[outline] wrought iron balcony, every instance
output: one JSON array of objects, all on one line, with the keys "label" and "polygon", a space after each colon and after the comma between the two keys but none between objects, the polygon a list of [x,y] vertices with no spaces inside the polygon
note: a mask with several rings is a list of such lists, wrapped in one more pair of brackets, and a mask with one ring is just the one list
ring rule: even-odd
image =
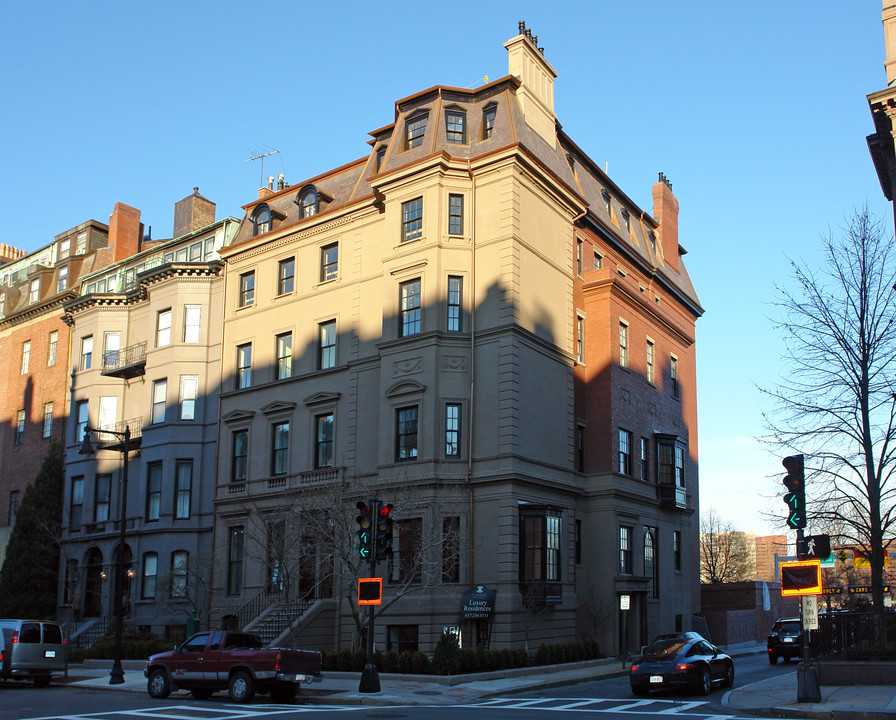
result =
[{"label": "wrought iron balcony", "polygon": [[102,375],[127,379],[145,375],[147,342],[143,341],[119,350],[111,350],[104,352],[103,357]]},{"label": "wrought iron balcony", "polygon": [[142,436],[143,416],[133,418],[110,425],[98,427],[94,431],[98,445],[97,449],[112,450],[124,452],[123,436],[126,426],[131,431],[128,446],[129,452],[138,449],[142,446]]}]

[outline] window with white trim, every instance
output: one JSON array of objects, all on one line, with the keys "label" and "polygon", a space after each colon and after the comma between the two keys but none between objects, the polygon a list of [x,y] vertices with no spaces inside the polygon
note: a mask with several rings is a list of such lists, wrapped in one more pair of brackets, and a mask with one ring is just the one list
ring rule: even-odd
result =
[{"label": "window with white trim", "polygon": [[180,420],[185,421],[191,421],[196,419],[196,403],[198,396],[198,387],[199,375],[182,375],[180,378],[179,401],[180,413]]}]

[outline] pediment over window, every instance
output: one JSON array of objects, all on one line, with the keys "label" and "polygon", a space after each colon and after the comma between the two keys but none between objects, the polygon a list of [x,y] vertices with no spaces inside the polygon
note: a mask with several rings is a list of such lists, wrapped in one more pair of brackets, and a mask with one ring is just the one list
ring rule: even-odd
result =
[{"label": "pediment over window", "polygon": [[341,393],[333,392],[325,392],[321,392],[315,393],[303,399],[303,403],[307,406],[317,405],[327,403],[334,403],[341,397]]},{"label": "pediment over window", "polygon": [[296,406],[296,402],[278,400],[267,404],[260,409],[262,413],[267,416],[278,414],[290,413]]},{"label": "pediment over window", "polygon": [[395,383],[388,388],[385,393],[386,397],[393,397],[415,393],[423,393],[426,389],[426,385],[416,380],[410,379],[405,379]]},{"label": "pediment over window", "polygon": [[249,421],[254,417],[255,413],[254,411],[240,410],[234,410],[222,416],[222,421],[227,424],[235,424]]}]

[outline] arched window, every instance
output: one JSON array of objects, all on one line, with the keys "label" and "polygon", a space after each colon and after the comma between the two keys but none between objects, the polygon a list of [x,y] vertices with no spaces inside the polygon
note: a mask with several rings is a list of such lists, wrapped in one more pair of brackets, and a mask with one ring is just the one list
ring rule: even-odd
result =
[{"label": "arched window", "polygon": [[257,207],[253,215],[254,229],[254,235],[258,235],[269,232],[271,229],[271,214],[269,206],[265,204]]},{"label": "arched window", "polygon": [[658,569],[656,539],[657,529],[652,527],[646,527],[644,534],[643,558],[644,570],[644,575],[649,578],[648,593],[648,597],[654,598],[658,598]]},{"label": "arched window", "polygon": [[298,199],[298,203],[300,210],[300,218],[306,218],[311,217],[317,214],[319,209],[319,202],[317,190],[313,185],[309,185],[300,192]]}]

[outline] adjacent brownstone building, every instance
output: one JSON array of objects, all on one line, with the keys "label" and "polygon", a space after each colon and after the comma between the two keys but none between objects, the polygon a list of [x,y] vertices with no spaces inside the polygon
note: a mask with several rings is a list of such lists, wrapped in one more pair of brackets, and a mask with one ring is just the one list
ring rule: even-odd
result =
[{"label": "adjacent brownstone building", "polygon": [[140,211],[118,203],[108,225],[91,220],[57,235],[53,242],[31,253],[22,254],[0,267],[0,370],[4,392],[0,393],[0,559],[4,553],[17,508],[28,485],[35,477],[54,441],[61,450],[67,416],[72,368],[69,364],[70,332],[62,318],[64,302],[74,296],[81,275],[100,268],[117,258],[135,251],[141,239]]}]

